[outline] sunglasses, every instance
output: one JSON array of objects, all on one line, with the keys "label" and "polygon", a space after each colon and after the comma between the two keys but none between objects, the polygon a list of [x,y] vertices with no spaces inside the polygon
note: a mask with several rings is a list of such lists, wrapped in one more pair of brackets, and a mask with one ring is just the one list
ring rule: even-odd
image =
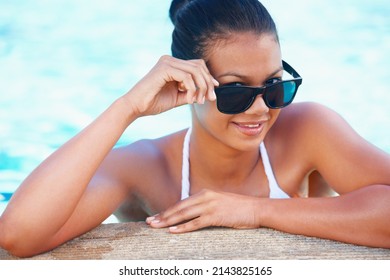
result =
[{"label": "sunglasses", "polygon": [[286,62],[282,60],[283,69],[293,77],[293,79],[280,81],[273,84],[260,87],[245,86],[237,85],[228,85],[215,88],[215,92],[217,97],[216,103],[219,111],[225,114],[236,114],[241,113],[249,109],[256,99],[257,95],[261,95],[267,107],[271,109],[279,109],[291,104],[302,81],[301,76]]}]

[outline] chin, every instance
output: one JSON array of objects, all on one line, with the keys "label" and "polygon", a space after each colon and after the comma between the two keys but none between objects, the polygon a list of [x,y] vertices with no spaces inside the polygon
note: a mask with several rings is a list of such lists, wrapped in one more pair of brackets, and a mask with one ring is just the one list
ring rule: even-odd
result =
[{"label": "chin", "polygon": [[260,144],[264,141],[265,136],[264,132],[254,136],[248,136],[239,134],[234,135],[237,137],[231,137],[231,146],[235,149],[240,151],[247,152],[252,151],[256,149],[259,149]]}]

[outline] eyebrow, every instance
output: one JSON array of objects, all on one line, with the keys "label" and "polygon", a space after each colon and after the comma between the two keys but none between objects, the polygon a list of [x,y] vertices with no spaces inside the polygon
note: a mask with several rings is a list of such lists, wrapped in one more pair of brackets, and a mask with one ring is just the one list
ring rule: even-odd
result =
[{"label": "eyebrow", "polygon": [[[247,79],[248,77],[244,75],[240,74],[236,72],[226,72],[216,77],[217,79],[228,76],[234,76],[239,78],[243,80]],[[266,80],[273,77],[274,76],[281,71],[283,71],[284,70],[282,66],[276,70],[269,75],[268,76],[266,79]]]}]

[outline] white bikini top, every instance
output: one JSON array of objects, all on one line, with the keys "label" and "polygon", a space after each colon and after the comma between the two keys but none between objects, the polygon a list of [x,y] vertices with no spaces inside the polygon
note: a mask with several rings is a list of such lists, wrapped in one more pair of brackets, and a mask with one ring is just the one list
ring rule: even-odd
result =
[{"label": "white bikini top", "polygon": [[[287,198],[291,197],[283,191],[279,186],[274,175],[264,143],[263,141],[260,145],[260,152],[263,163],[265,170],[266,175],[269,183],[270,193],[270,198],[278,199]],[[183,147],[183,152],[182,175],[182,187],[181,198],[182,200],[189,197],[190,192],[189,169],[190,169],[189,162],[189,153],[190,137],[192,129],[191,126],[187,132],[184,140]]]}]

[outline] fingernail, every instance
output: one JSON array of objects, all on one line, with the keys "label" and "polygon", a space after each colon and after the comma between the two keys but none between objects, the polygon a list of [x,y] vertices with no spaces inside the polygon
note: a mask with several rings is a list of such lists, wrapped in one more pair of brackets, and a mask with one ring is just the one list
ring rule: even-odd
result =
[{"label": "fingernail", "polygon": [[146,218],[146,222],[149,223],[153,221],[154,219],[155,221],[155,217],[153,215],[152,217],[148,217]]},{"label": "fingernail", "polygon": [[202,104],[203,97],[199,97],[197,100],[198,105],[199,104]]},{"label": "fingernail", "polygon": [[197,103],[202,104],[203,104],[203,102],[204,96],[198,96],[197,101]]},{"label": "fingernail", "polygon": [[213,82],[215,86],[219,86],[219,83],[216,79],[212,78]]},{"label": "fingernail", "polygon": [[160,220],[158,219],[153,219],[151,222],[151,224],[156,224],[160,222]]},{"label": "fingernail", "polygon": [[201,100],[201,104],[204,104],[205,102],[205,96],[203,96]]},{"label": "fingernail", "polygon": [[212,92],[212,98],[211,96],[212,101],[216,100],[216,94],[214,90]]},{"label": "fingernail", "polygon": [[181,82],[179,82],[178,85],[178,91],[181,92],[186,92],[186,89],[183,83]]},{"label": "fingernail", "polygon": [[171,226],[173,227],[169,227],[169,231],[176,231],[177,230],[177,226]]}]

